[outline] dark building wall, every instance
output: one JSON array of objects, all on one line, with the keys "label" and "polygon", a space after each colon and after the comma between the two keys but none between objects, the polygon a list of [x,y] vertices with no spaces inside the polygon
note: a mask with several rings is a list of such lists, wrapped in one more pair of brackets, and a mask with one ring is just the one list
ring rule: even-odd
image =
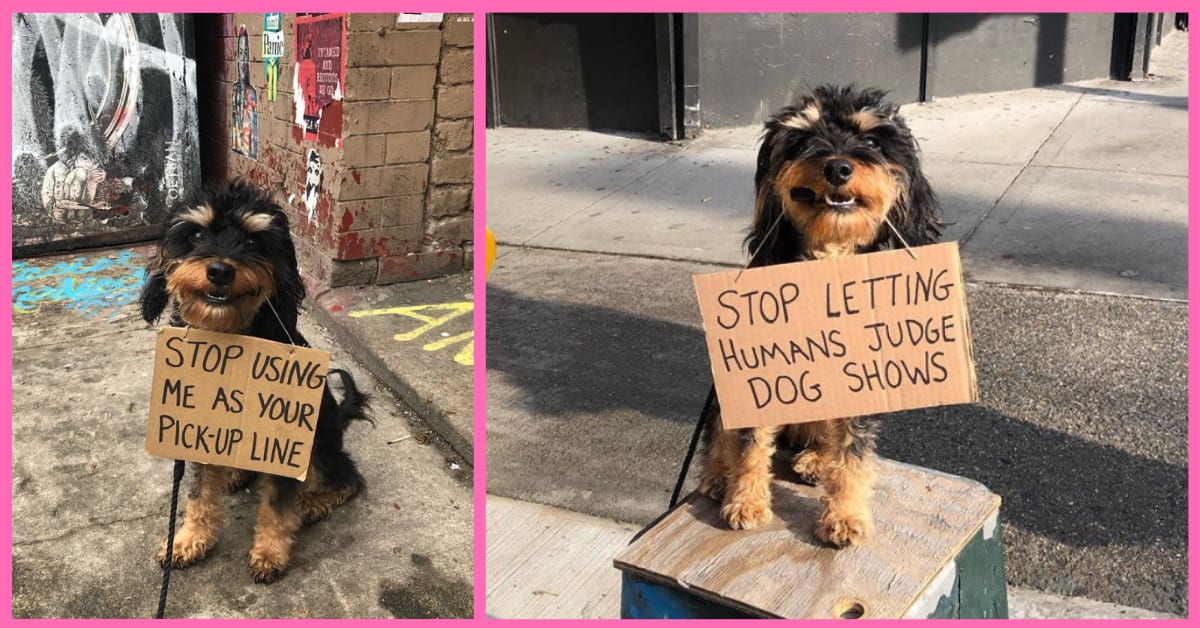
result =
[{"label": "dark building wall", "polygon": [[489,125],[662,132],[676,138],[679,118],[690,135],[694,130],[756,124],[798,93],[820,83],[851,83],[888,89],[893,100],[904,103],[963,94],[1017,89],[1111,76],[1115,49],[1113,14],[703,14],[543,14],[521,15],[494,14],[489,32]]},{"label": "dark building wall", "polygon": [[637,131],[656,131],[658,124],[654,14],[493,14],[492,19],[495,78],[499,91],[498,110],[493,112],[501,126],[560,128],[614,129]]},{"label": "dark building wall", "polygon": [[929,47],[928,98],[1016,89],[1108,77],[1112,54],[1113,14],[932,14],[930,18]]},{"label": "dark building wall", "polygon": [[921,69],[922,19],[921,14],[715,14],[700,16],[700,98],[703,127],[727,127],[758,123],[777,108],[789,103],[795,93],[823,83],[854,83],[888,89],[899,103],[918,100]]}]

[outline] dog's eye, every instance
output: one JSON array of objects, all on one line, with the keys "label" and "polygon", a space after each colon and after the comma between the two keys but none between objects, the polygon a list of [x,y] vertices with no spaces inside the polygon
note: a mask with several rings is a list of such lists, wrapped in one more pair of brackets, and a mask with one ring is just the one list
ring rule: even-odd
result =
[{"label": "dog's eye", "polygon": [[879,145],[878,140],[873,136],[869,136],[862,137],[863,144],[872,149],[878,149]]},{"label": "dog's eye", "polygon": [[256,238],[250,237],[245,239],[246,246],[252,249],[258,247],[258,242]]},{"label": "dog's eye", "polygon": [[196,242],[203,240],[205,236],[205,233],[203,229],[196,229],[191,236],[191,241]]}]

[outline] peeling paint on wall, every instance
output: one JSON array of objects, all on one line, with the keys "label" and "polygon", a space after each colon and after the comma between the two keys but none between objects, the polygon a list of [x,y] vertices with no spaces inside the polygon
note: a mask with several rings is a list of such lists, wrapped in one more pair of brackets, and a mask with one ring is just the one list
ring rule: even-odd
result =
[{"label": "peeling paint on wall", "polygon": [[166,14],[13,14],[12,87],[13,117],[13,248],[46,250],[60,245],[64,248],[93,240],[96,236],[161,223],[172,201],[199,184],[199,169],[194,56],[190,16]]}]

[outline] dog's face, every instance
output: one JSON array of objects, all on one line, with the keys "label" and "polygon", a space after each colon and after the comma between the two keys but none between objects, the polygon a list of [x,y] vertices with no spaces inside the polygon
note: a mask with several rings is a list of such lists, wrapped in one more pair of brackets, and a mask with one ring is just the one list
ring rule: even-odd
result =
[{"label": "dog's face", "polygon": [[245,333],[252,325],[261,308],[270,301],[288,328],[294,327],[296,309],[303,293],[296,266],[294,246],[290,238],[286,215],[269,197],[247,183],[236,181],[226,189],[204,195],[195,202],[177,209],[171,216],[161,239],[157,256],[150,267],[142,298],[143,317],[149,322],[156,320],[171,298],[176,303],[178,316],[189,326],[227,333]]},{"label": "dog's face", "polygon": [[[784,108],[767,121],[756,174],[756,230],[765,219],[776,219],[781,211],[799,236],[793,256],[823,257],[857,253],[890,237],[886,219],[903,228],[922,229],[930,219],[936,224],[934,201],[919,167],[918,148],[896,105],[886,101],[881,91],[824,86]],[[911,234],[916,244],[929,242],[927,233]],[[930,217],[916,215],[928,211]]]}]

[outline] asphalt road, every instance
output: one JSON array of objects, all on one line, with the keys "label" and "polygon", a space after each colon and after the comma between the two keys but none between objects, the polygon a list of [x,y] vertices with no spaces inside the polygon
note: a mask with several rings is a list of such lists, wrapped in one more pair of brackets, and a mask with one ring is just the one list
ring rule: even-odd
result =
[{"label": "asphalt road", "polygon": [[[887,457],[973,478],[1001,495],[1007,574],[1011,585],[1187,615],[1187,305],[1179,302],[1080,294],[973,282],[967,289],[981,399],[977,404],[891,414],[881,421],[880,450]],[[690,276],[722,267],[618,255],[503,248],[488,282],[488,492],[633,523],[646,523],[664,510],[710,380]]]}]

